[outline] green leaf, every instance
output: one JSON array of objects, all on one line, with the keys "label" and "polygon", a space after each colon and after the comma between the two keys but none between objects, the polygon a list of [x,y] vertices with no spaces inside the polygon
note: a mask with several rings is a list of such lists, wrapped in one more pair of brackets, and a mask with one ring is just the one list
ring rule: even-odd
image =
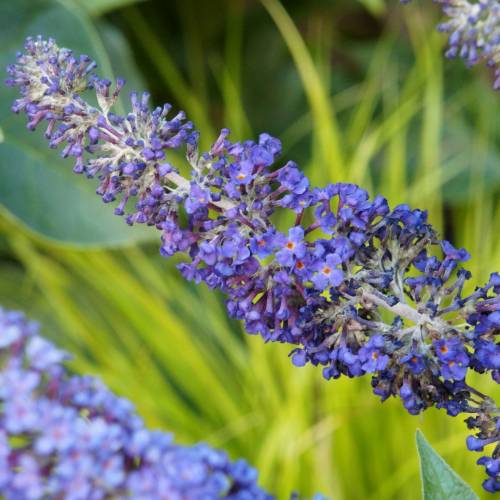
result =
[{"label": "green leaf", "polygon": [[117,9],[136,3],[143,2],[146,0],[66,0],[68,1],[72,1],[80,6],[80,7],[85,9],[90,15],[95,16],[99,16],[116,9]]},{"label": "green leaf", "polygon": [[[112,207],[104,205],[99,197],[95,195],[96,181],[89,181],[83,177],[73,174],[71,160],[61,160],[57,152],[49,149],[41,129],[33,133],[25,129],[25,118],[13,114],[9,109],[18,92],[1,84],[0,89],[0,126],[3,138],[0,148],[0,206],[33,231],[44,237],[64,243],[82,246],[114,246],[128,244],[156,236],[155,232],[141,227],[129,228],[122,219],[114,215]],[[77,53],[85,53],[96,59],[102,74],[112,78],[114,66],[127,71],[136,85],[141,83],[124,40],[119,33],[103,25],[95,26],[87,15],[73,5],[53,0],[16,0],[16,2],[0,2],[0,67],[4,67],[15,60],[15,53],[23,47],[24,40],[27,36],[40,34],[56,38],[60,45],[70,47]],[[116,108],[119,113],[125,109],[121,101]]]},{"label": "green leaf", "polygon": [[420,431],[417,429],[416,439],[420,462],[422,482],[423,500],[478,500],[477,496],[467,484],[458,475],[436,452],[431,446]]}]

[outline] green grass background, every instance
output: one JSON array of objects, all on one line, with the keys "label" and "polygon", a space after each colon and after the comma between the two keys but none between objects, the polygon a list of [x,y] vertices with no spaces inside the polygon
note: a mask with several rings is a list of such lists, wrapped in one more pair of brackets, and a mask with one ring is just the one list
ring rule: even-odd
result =
[{"label": "green grass background", "polygon": [[[434,30],[439,11],[427,0],[405,8],[391,0],[285,2],[286,8],[276,0],[211,2],[196,0],[128,2],[91,0],[94,14],[126,35],[155,102],[167,100],[184,109],[202,132],[204,146],[213,141],[221,124],[231,127],[235,138],[244,139],[266,130],[282,138],[286,158],[297,159],[316,185],[337,181],[357,182],[375,194],[382,193],[394,204],[405,202],[428,210],[431,222],[457,246],[466,246],[473,256],[467,267],[473,272],[470,288],[485,281],[490,273],[500,268],[500,185],[498,97],[490,88],[491,80],[487,69],[464,70],[462,62],[443,60],[444,37]],[[397,400],[381,403],[371,394],[369,379],[324,382],[319,369],[291,367],[286,346],[264,344],[261,339],[245,335],[240,324],[227,319],[221,295],[185,282],[175,270],[175,259],[168,261],[157,256],[158,241],[120,249],[82,249],[60,245],[33,234],[4,211],[0,219],[0,303],[7,307],[24,309],[43,323],[44,333],[74,353],[74,370],[100,375],[115,391],[131,399],[150,426],[172,431],[183,444],[203,440],[250,460],[260,471],[262,484],[282,499],[293,489],[307,495],[318,490],[337,499],[372,500],[421,498],[414,430],[420,427],[434,447],[481,494],[483,471],[474,463],[478,456],[465,450],[466,430],[462,420],[431,410],[418,417],[408,416]],[[477,378],[483,391],[494,391],[492,380]]]}]

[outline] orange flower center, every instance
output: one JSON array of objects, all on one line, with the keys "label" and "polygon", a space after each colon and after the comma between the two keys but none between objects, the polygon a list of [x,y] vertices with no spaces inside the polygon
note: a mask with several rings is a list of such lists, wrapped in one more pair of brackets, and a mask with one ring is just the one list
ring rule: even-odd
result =
[{"label": "orange flower center", "polygon": [[290,241],[289,240],[286,244],[286,248],[290,250],[294,249],[295,247],[295,243],[294,243]]},{"label": "orange flower center", "polygon": [[327,266],[326,266],[322,269],[322,273],[326,275],[329,275],[331,272],[331,268]]}]

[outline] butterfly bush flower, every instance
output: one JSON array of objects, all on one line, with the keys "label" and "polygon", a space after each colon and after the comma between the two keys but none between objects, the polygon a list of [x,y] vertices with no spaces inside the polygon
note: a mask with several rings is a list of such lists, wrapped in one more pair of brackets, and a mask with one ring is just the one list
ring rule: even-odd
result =
[{"label": "butterfly bush flower", "polygon": [[[438,26],[439,31],[447,33],[449,45],[446,56],[450,58],[461,57],[469,68],[479,62],[484,62],[494,70],[494,86],[496,90],[500,89],[500,2],[496,0],[479,0],[475,1],[465,0],[433,0],[442,6],[443,13],[447,16],[447,20]],[[410,3],[411,0],[401,0],[402,3]]]},{"label": "butterfly bush flower", "polygon": [[258,472],[243,460],[231,461],[225,452],[200,444],[190,447],[177,445],[169,434],[146,429],[128,401],[116,396],[94,377],[71,375],[62,362],[68,359],[67,354],[39,335],[37,324],[29,321],[20,313],[0,309],[0,492],[6,500],[57,498],[72,500],[127,498],[139,500],[178,499],[270,499],[274,498],[257,485]]},{"label": "butterfly bush flower", "polygon": [[[395,395],[412,415],[431,407],[443,408],[450,415],[464,414],[472,435],[468,442],[470,450],[487,452],[479,461],[489,476],[484,485],[488,491],[499,491],[500,430],[499,411],[493,400],[467,384],[467,376],[473,371],[490,375],[495,382],[500,382],[500,276],[494,272],[486,284],[465,295],[464,284],[472,275],[460,265],[469,259],[468,252],[440,239],[427,220],[427,212],[402,205],[391,208],[382,195],[371,199],[366,191],[354,184],[338,183],[315,189],[294,162],[280,164],[281,143],[267,134],[261,134],[257,141],[232,142],[226,128],[207,152],[199,152],[197,133],[181,113],[168,120],[168,105],[148,112],[146,97],[132,96],[132,110],[126,117],[115,115],[110,109],[124,83],[120,80],[114,86],[92,74],[95,66],[85,57],[77,58],[67,50],[58,48],[53,40],[27,39],[24,53],[19,54],[17,64],[8,67],[10,85],[19,88],[21,95],[12,108],[27,115],[29,129],[44,122],[50,146],[61,146],[63,156],[74,156],[75,171],[99,179],[98,193],[107,202],[117,199],[117,214],[125,214],[128,224],[141,223],[156,227],[162,235],[161,254],[167,257],[181,252],[188,258],[177,266],[185,278],[224,292],[229,315],[244,322],[247,332],[260,335],[266,341],[292,344],[291,358],[296,367],[309,363],[321,367],[324,379],[370,375],[374,392],[383,400]],[[170,163],[169,151],[184,147],[191,172],[188,180]],[[291,211],[296,223],[283,233],[271,217],[279,208]],[[84,100],[85,91],[92,89],[97,95],[99,108],[94,108]],[[16,425],[30,425],[26,408]],[[35,355],[44,348],[34,345]]]}]

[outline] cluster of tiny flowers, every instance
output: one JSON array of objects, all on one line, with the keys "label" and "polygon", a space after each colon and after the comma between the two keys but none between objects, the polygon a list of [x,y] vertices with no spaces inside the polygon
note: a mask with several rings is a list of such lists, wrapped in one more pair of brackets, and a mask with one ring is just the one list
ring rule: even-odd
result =
[{"label": "cluster of tiny flowers", "polygon": [[[485,62],[490,67],[494,69],[494,87],[497,91],[500,88],[500,0],[480,0],[476,1],[466,0],[433,0],[442,6],[442,11],[449,18],[438,26],[439,30],[449,35],[449,47],[446,53],[446,57],[453,58],[458,56],[465,60],[466,64],[470,67],[479,62]],[[412,0],[399,0],[403,3],[410,3]]]},{"label": "cluster of tiny flowers", "polygon": [[70,375],[62,363],[68,356],[38,334],[38,324],[29,321],[20,313],[0,309],[0,494],[7,500],[32,500],[45,498],[75,500],[130,498],[137,500],[234,499],[248,500],[273,498],[257,486],[257,471],[242,460],[230,461],[226,453],[202,444],[189,447],[176,445],[169,434],[147,430],[129,402],[116,396],[94,377]]},{"label": "cluster of tiny flowers", "polygon": [[[83,103],[75,91],[93,86],[102,101],[102,89],[110,87],[93,76],[82,76],[87,69],[64,50],[40,38],[27,40],[26,53],[19,55],[18,64],[9,67],[9,84],[20,88],[22,96],[14,104],[14,111],[26,111],[30,128],[35,120],[49,122],[48,139],[64,137],[63,154],[76,156],[76,170],[100,179],[99,195],[112,185],[113,198],[121,197],[118,214],[128,210],[127,221],[150,224],[162,232],[162,255],[187,254],[190,259],[178,266],[185,277],[225,292],[228,314],[243,321],[248,333],[261,335],[264,340],[292,344],[291,360],[297,367],[309,363],[321,367],[325,379],[371,375],[374,392],[384,400],[396,395],[412,415],[432,406],[445,409],[449,415],[467,414],[467,423],[473,434],[468,442],[469,449],[482,450],[486,445],[492,453],[480,459],[490,476],[483,484],[488,491],[500,491],[500,436],[499,411],[492,399],[466,384],[468,372],[489,373],[495,382],[500,382],[500,276],[494,273],[486,285],[465,296],[463,289],[471,274],[459,265],[470,257],[467,252],[439,239],[427,220],[426,212],[401,205],[391,209],[383,196],[372,198],[357,185],[340,183],[314,189],[295,163],[279,164],[281,142],[265,133],[256,141],[232,142],[225,128],[208,152],[198,152],[197,135],[189,125],[175,125],[175,141],[165,140],[157,150],[157,138],[167,122],[155,120],[163,111],[147,112],[145,106],[123,118],[111,114],[106,101],[99,111]],[[166,150],[185,144],[191,172],[190,181],[183,177],[165,159]],[[292,211],[295,225],[283,233],[273,222],[276,209]]]}]

